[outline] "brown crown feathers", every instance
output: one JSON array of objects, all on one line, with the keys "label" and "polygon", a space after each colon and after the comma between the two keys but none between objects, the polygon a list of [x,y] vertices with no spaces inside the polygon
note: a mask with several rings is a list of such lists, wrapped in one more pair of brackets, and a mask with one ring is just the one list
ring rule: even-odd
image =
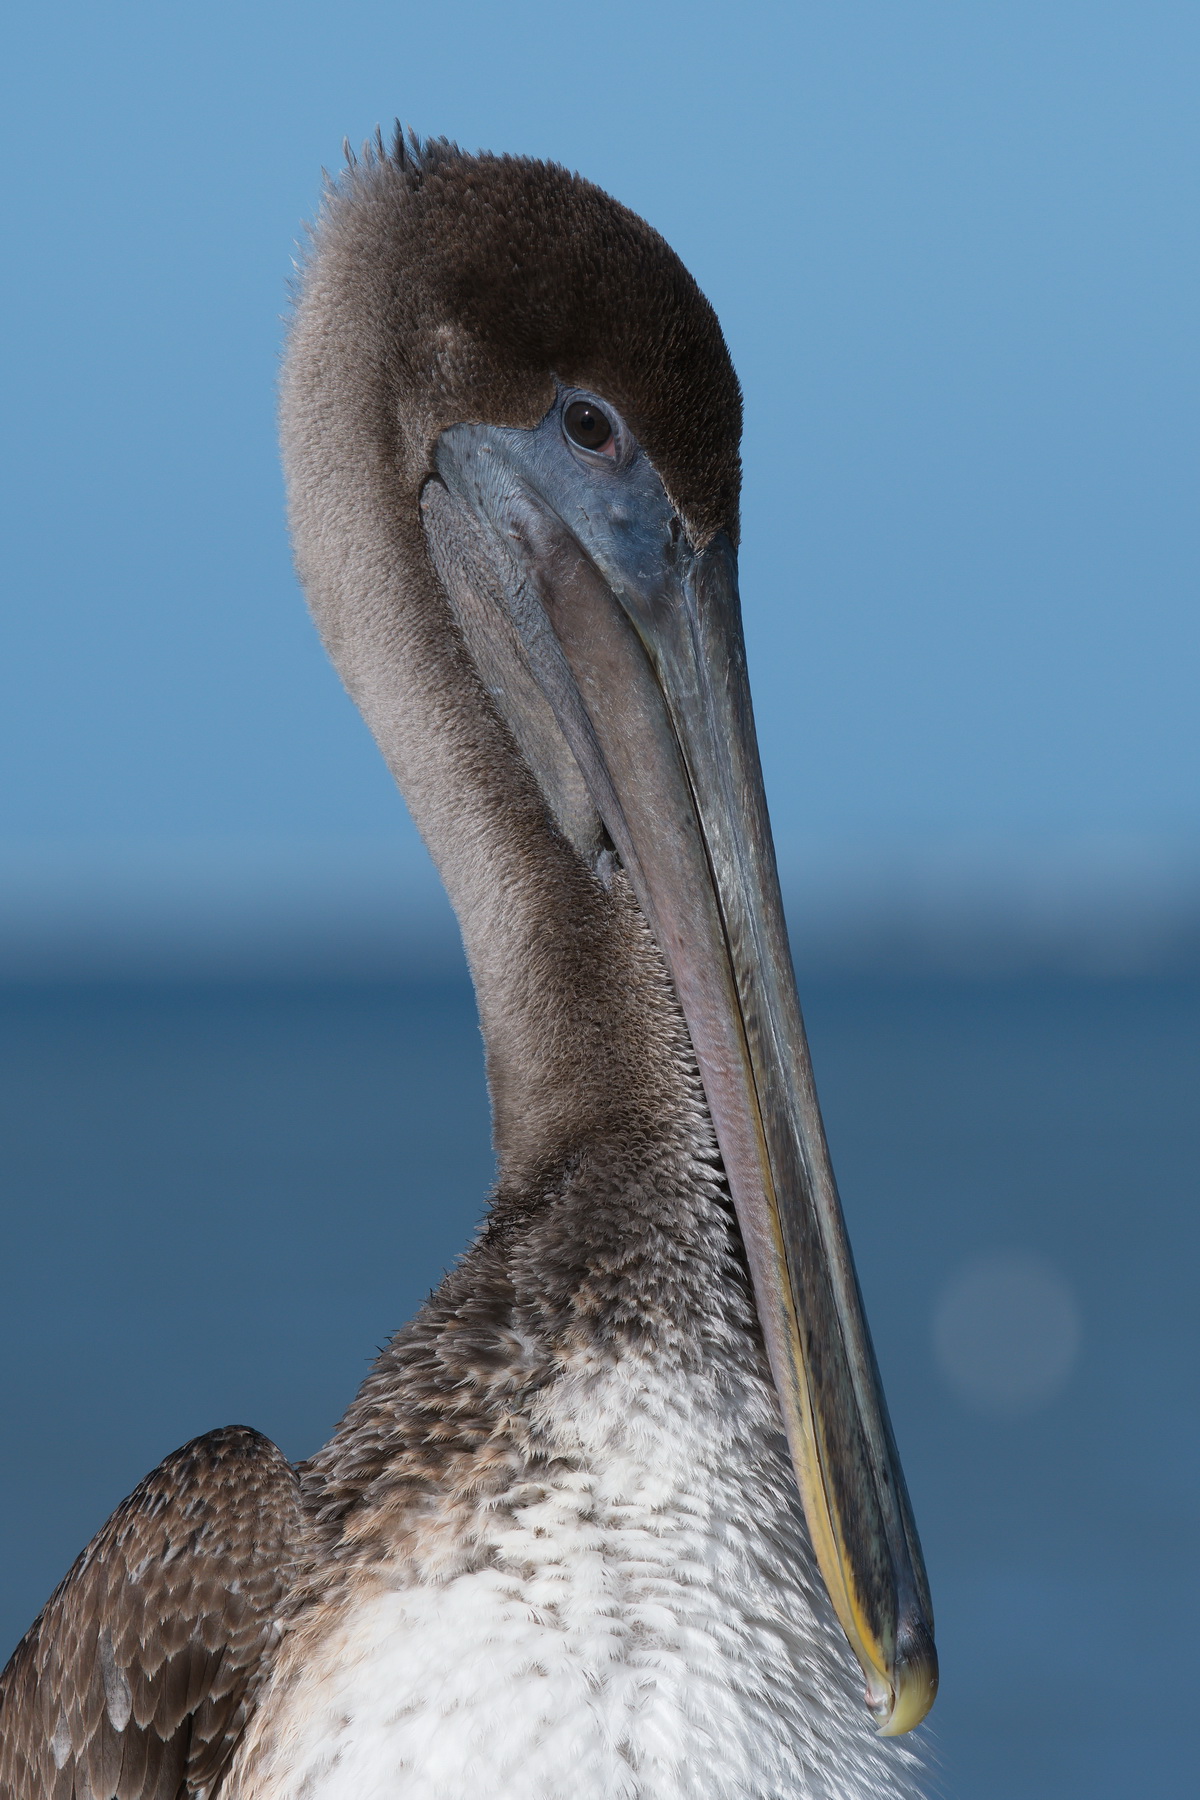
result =
[{"label": "brown crown feathers", "polygon": [[702,544],[720,529],[737,541],[741,392],[716,315],[686,268],[660,235],[632,211],[564,167],[521,157],[465,153],[445,139],[421,143],[397,132],[390,152],[379,137],[330,185],[317,229],[323,256],[359,284],[364,305],[390,328],[372,339],[381,357],[397,460],[414,488],[430,473],[437,434],[452,423],[482,423],[532,428],[553,402],[554,381],[594,392],[617,407],[653,462],[693,541]]}]

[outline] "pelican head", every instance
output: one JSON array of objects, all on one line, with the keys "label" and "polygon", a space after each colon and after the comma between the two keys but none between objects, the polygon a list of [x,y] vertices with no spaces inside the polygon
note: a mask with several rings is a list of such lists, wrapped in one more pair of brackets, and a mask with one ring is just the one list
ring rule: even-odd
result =
[{"label": "pelican head", "polygon": [[790,960],[747,682],[737,582],[740,392],[716,316],[677,257],[648,224],[562,167],[400,141],[368,151],[330,193],[293,328],[283,387],[283,432],[298,566],[325,642],[396,775],[456,904],[481,1001],[502,1188],[515,1189],[600,1132],[646,1127],[655,1057],[639,1044],[637,978],[613,951],[615,919],[638,912],[686,1026],[734,1207],[809,1533],[828,1596],[865,1677],[867,1703],[882,1734],[907,1732],[930,1708],[937,1684],[929,1594],[830,1166]]}]

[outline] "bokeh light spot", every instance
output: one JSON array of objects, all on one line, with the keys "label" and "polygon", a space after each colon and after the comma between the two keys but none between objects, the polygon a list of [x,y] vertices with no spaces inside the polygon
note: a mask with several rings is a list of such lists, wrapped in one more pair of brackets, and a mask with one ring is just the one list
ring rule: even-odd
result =
[{"label": "bokeh light spot", "polygon": [[946,1284],[933,1311],[933,1342],[938,1367],[954,1394],[974,1409],[995,1416],[1016,1417],[1035,1412],[1055,1398],[1066,1388],[1082,1342],[1079,1308],[1069,1285],[1041,1258],[1029,1252],[994,1252],[966,1263]]}]

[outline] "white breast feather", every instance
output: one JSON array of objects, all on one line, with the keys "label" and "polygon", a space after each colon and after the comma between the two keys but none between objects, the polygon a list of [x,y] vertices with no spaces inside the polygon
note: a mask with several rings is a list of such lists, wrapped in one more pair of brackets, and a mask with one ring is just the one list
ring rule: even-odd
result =
[{"label": "white breast feather", "polygon": [[916,1793],[912,1754],[875,1736],[863,1705],[861,1681],[813,1574],[779,1440],[774,1398],[762,1380],[747,1378],[732,1392],[629,1358],[614,1368],[562,1378],[542,1400],[539,1425],[563,1455],[563,1472],[531,1494],[526,1485],[476,1524],[492,1547],[491,1565],[444,1580],[402,1584],[385,1568],[362,1580],[331,1624],[318,1659],[297,1670],[283,1665],[265,1694],[225,1792],[229,1800],[893,1800]]}]

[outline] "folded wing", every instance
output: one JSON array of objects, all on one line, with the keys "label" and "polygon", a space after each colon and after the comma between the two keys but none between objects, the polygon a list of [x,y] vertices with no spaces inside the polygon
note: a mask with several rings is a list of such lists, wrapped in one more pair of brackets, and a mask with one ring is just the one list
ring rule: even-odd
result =
[{"label": "folded wing", "polygon": [[216,1793],[266,1673],[303,1551],[304,1523],[296,1474],[273,1443],[249,1428],[231,1427],[201,1436],[166,1458],[120,1505],[59,1586],[0,1676],[0,1800],[207,1800]]}]

